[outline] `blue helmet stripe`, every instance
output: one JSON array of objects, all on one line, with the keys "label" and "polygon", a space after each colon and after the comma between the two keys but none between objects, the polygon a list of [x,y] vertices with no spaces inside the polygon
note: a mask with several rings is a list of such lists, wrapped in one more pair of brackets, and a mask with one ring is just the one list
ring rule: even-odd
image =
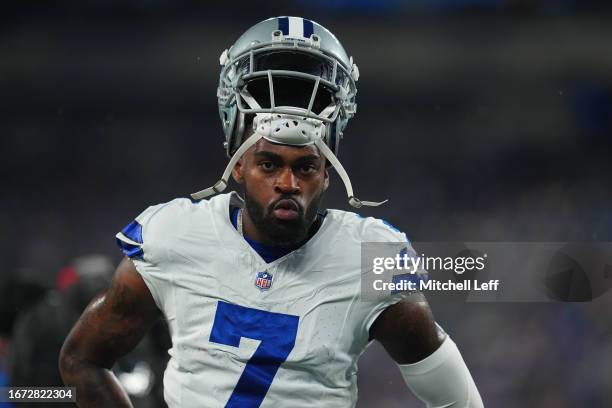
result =
[{"label": "blue helmet stripe", "polygon": [[309,20],[305,19],[303,19],[303,35],[305,38],[309,38],[313,33],[313,22]]},{"label": "blue helmet stripe", "polygon": [[289,33],[289,18],[287,17],[281,17],[279,18],[278,19],[278,28],[286,37]]}]

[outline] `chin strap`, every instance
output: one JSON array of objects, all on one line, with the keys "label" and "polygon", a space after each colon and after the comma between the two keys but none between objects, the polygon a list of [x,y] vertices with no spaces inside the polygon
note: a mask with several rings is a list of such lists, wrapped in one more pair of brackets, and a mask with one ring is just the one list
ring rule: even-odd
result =
[{"label": "chin strap", "polygon": [[389,200],[387,199],[380,202],[366,201],[362,201],[355,197],[353,191],[352,184],[346,171],[340,162],[328,146],[320,139],[316,139],[314,143],[319,148],[321,152],[336,170],[345,185],[350,205],[356,208],[359,208],[363,206],[380,206]]},{"label": "chin strap", "polygon": [[[247,150],[255,144],[259,139],[264,138],[274,143],[298,146],[312,144],[316,145],[324,156],[336,170],[345,185],[348,197],[348,201],[351,206],[358,208],[365,206],[380,206],[389,200],[377,202],[369,201],[362,201],[355,197],[350,179],[345,169],[335,155],[322,139],[326,126],[318,120],[316,124],[312,119],[305,119],[298,116],[282,114],[283,115],[274,114],[275,118],[269,113],[257,114],[253,122],[254,133],[245,141],[233,155],[225,169],[220,180],[212,186],[190,195],[193,199],[198,200],[220,193],[226,189],[232,171],[237,162]],[[295,126],[295,131],[291,130],[273,134],[272,129],[278,130],[286,126],[290,128],[289,124],[282,123],[279,128],[279,121],[290,121],[303,124],[306,128]],[[256,109],[260,107],[257,101],[245,90],[240,94],[251,108]],[[330,115],[336,111],[336,104],[331,104],[321,112]]]},{"label": "chin strap", "polygon": [[255,133],[247,139],[233,155],[225,169],[220,180],[212,186],[210,187],[192,194],[191,195],[192,199],[198,200],[220,193],[227,188],[229,177],[235,165],[245,152],[257,142],[257,141],[264,136],[258,133]]}]

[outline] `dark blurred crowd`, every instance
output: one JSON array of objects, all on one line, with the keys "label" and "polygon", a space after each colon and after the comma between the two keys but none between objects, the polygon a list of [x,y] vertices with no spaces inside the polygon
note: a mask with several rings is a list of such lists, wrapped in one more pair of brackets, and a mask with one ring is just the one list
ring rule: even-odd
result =
[{"label": "dark blurred crowd", "polygon": [[[102,295],[110,283],[114,269],[111,259],[102,255],[87,255],[75,259],[57,273],[54,287],[49,289],[38,283],[29,281],[19,274],[13,275],[2,287],[0,298],[0,386],[5,385],[21,387],[42,386],[64,387],[58,368],[58,356],[64,340],[86,306],[97,296]],[[137,407],[157,407],[163,404],[162,376],[168,358],[167,351],[170,346],[170,340],[165,323],[160,320],[138,346],[116,364],[113,370]],[[53,403],[57,407],[75,405]],[[39,407],[40,403],[33,403],[32,407]],[[18,403],[20,407],[28,404]]]}]

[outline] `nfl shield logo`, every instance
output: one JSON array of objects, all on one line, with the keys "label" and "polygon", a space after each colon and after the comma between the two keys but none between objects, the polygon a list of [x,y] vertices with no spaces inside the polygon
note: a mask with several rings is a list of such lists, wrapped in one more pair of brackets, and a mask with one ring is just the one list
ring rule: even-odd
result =
[{"label": "nfl shield logo", "polygon": [[262,271],[264,272],[258,272],[256,278],[255,285],[262,290],[266,290],[270,288],[272,283],[273,276],[269,273],[266,271]]}]

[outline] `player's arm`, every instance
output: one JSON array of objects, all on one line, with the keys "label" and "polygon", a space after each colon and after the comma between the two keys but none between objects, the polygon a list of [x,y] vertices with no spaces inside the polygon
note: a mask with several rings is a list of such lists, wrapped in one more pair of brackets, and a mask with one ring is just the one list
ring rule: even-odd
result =
[{"label": "player's arm", "polygon": [[389,307],[381,313],[370,329],[370,336],[379,341],[398,364],[403,377],[409,387],[418,398],[425,402],[428,408],[480,408],[484,406],[481,398],[469,371],[454,342],[436,325],[431,310],[423,298],[421,301],[405,300]]},{"label": "player's arm", "polygon": [[148,289],[131,260],[125,258],[118,267],[110,287],[106,293],[95,298],[85,310],[69,334],[61,350],[59,361],[62,378],[66,385],[76,387],[77,405],[81,407],[132,407],[130,399],[111,370],[112,366],[118,359],[132,350],[161,315]]}]

